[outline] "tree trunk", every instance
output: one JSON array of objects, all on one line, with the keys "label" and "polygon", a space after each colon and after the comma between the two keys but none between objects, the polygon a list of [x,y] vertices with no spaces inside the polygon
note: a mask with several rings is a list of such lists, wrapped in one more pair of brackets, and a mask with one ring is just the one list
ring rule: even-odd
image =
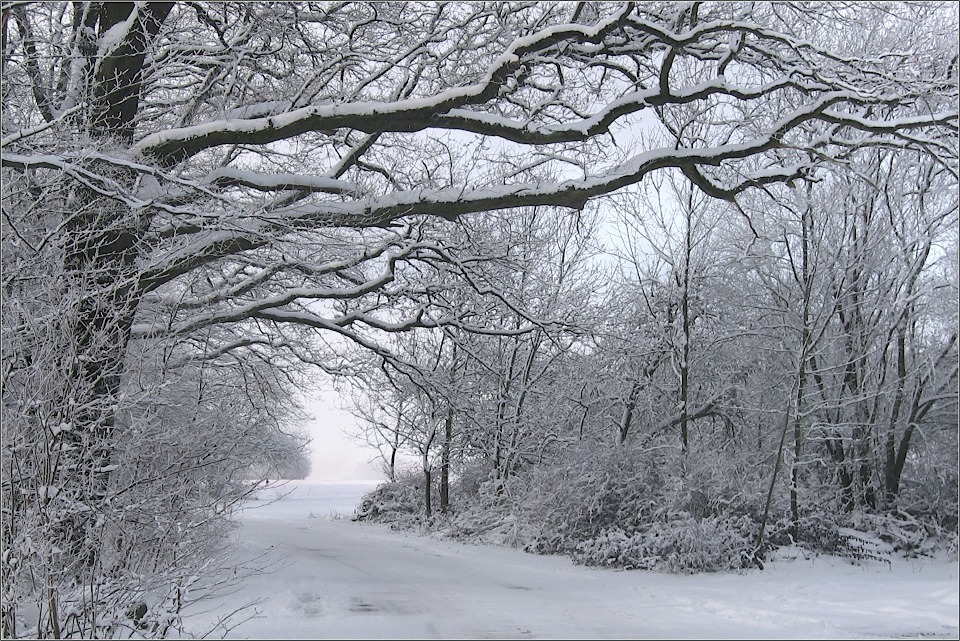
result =
[{"label": "tree trunk", "polygon": [[692,198],[693,191],[689,190],[687,197],[685,234],[684,241],[684,258],[682,275],[680,309],[681,319],[681,350],[679,367],[680,373],[680,404],[681,408],[680,423],[681,451],[683,468],[685,473],[687,455],[689,444],[689,410],[690,388],[690,368],[689,364],[691,335],[690,300],[691,272],[691,263],[693,251],[692,233],[694,204]]},{"label": "tree trunk", "polygon": [[449,507],[449,473],[451,453],[452,430],[453,418],[453,407],[448,407],[447,413],[444,426],[444,440],[441,457],[442,462],[441,467],[440,492],[440,509],[442,514],[447,515]]},{"label": "tree trunk", "polygon": [[425,464],[423,469],[424,479],[424,493],[425,515],[428,519],[432,514],[431,496],[432,480],[432,470]]},{"label": "tree trunk", "polygon": [[[120,428],[117,419],[130,334],[143,291],[138,281],[143,235],[149,223],[147,208],[134,209],[115,194],[135,192],[135,172],[101,160],[92,154],[77,162],[77,175],[66,176],[49,202],[38,196],[37,205],[49,216],[62,212],[56,282],[59,308],[55,310],[64,329],[58,335],[55,354],[45,366],[58,385],[43,398],[43,415],[26,413],[27,424],[44,431],[37,439],[43,472],[35,480],[39,490],[30,501],[8,505],[4,521],[17,522],[22,511],[34,509],[44,529],[45,544],[59,553],[44,560],[36,580],[44,582],[37,636],[99,636],[102,632],[100,587],[105,570],[101,560],[105,531],[112,519],[109,495],[113,460]],[[139,109],[143,66],[153,40],[174,4],[170,3],[74,3],[73,35],[79,55],[71,62],[86,102],[72,110],[73,120],[63,120],[63,127],[76,126],[71,135],[91,150],[127,150],[133,143]],[[33,86],[39,112],[48,123],[61,107],[43,84]],[[3,596],[2,637],[14,636],[15,612]],[[69,616],[62,611],[75,594],[83,594],[82,614]],[[25,45],[27,55],[37,65],[38,49]]]},{"label": "tree trunk", "polygon": [[626,443],[632,424],[635,406],[641,387],[640,381],[636,381],[632,385],[630,393],[626,402],[624,408],[618,428],[618,444],[622,446]]},{"label": "tree trunk", "polygon": [[391,482],[396,482],[396,461],[398,450],[396,447],[391,447],[391,451],[389,461],[388,480]]},{"label": "tree trunk", "polygon": [[790,502],[791,518],[790,534],[796,540],[799,534],[800,508],[799,501],[800,467],[803,449],[803,438],[802,419],[804,411],[809,354],[812,349],[812,331],[810,325],[810,312],[813,289],[813,277],[810,260],[813,225],[812,213],[809,206],[804,209],[801,219],[802,232],[801,237],[801,285],[803,298],[801,316],[801,347],[795,406],[793,437],[793,460],[791,468]]},{"label": "tree trunk", "polygon": [[[71,245],[65,248],[65,262],[70,298],[76,301],[72,334],[74,357],[67,380],[75,381],[74,387],[64,387],[65,398],[60,402],[66,413],[62,420],[73,428],[58,434],[62,449],[67,449],[73,457],[65,474],[71,478],[78,494],[75,498],[90,509],[77,512],[75,522],[66,526],[73,530],[68,536],[71,553],[93,555],[93,549],[83,541],[96,540],[87,529],[89,522],[96,520],[99,505],[106,497],[111,459],[116,441],[116,412],[119,400],[125,355],[139,295],[135,285],[135,261],[137,254],[132,225],[135,216],[125,205],[101,199],[86,189],[76,197],[80,210],[69,219]],[[86,565],[93,565],[92,555]]]},{"label": "tree trunk", "polygon": [[[72,194],[72,207],[65,222],[69,240],[63,248],[68,300],[75,301],[72,337],[74,358],[67,376],[74,386],[64,388],[62,421],[73,428],[60,433],[61,451],[69,451],[72,460],[61,467],[65,475],[60,481],[73,487],[76,501],[85,507],[64,524],[68,550],[90,568],[96,563],[98,535],[92,530],[107,494],[111,461],[116,442],[116,422],[126,350],[140,297],[136,262],[140,252],[139,241],[149,222],[145,215],[99,192],[95,185],[75,187]],[[173,3],[149,3],[137,9],[133,3],[103,3],[98,14],[100,36],[127,21],[133,10],[141,17],[133,23],[111,51],[91,65],[91,104],[87,124],[91,138],[107,146],[133,144],[134,124],[139,107],[142,70],[149,40],[156,36]],[[93,173],[107,177],[122,185],[132,186],[135,177],[131,171],[98,166]]]},{"label": "tree trunk", "polygon": [[784,420],[773,470],[769,484],[757,537],[757,542],[754,551],[754,560],[760,569],[763,569],[762,556],[764,539],[774,492],[783,459],[783,453],[791,418],[792,401],[787,403],[787,405],[784,416]]}]

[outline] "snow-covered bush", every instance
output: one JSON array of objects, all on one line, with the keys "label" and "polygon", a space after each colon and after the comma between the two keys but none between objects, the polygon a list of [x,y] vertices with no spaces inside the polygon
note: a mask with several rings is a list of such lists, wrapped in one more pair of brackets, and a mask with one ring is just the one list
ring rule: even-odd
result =
[{"label": "snow-covered bush", "polygon": [[520,518],[520,502],[526,491],[526,483],[522,477],[512,477],[506,481],[489,478],[482,480],[483,476],[474,472],[467,488],[473,493],[459,494],[458,507],[452,519],[441,523],[443,535],[458,539],[476,541],[497,545],[524,548],[530,543],[530,536],[524,525],[525,519]]},{"label": "snow-covered bush", "polygon": [[938,525],[935,520],[922,517],[918,518],[903,510],[885,514],[856,514],[851,520],[852,528],[862,532],[868,537],[877,539],[889,547],[889,551],[899,553],[911,558],[932,553],[937,548],[944,545],[949,549],[950,537]]},{"label": "snow-covered bush", "polygon": [[722,571],[744,568],[753,554],[759,523],[749,510],[731,500],[717,498],[718,492],[699,480],[696,489],[684,486],[678,475],[667,473],[675,462],[663,456],[636,449],[587,445],[552,463],[544,463],[506,480],[482,482],[476,495],[444,529],[451,536],[519,546],[530,552],[545,554],[559,553],[570,554],[579,564],[676,572]]},{"label": "snow-covered bush", "polygon": [[654,525],[647,533],[648,541],[652,537],[656,544],[655,549],[661,561],[657,568],[672,572],[705,572],[734,570],[749,567],[752,550],[756,540],[757,526],[749,517],[717,517],[698,519],[689,517],[678,521]]},{"label": "snow-covered bush", "polygon": [[795,545],[811,553],[842,554],[843,540],[839,532],[841,525],[839,515],[830,515],[817,512],[803,518],[796,525],[791,521],[789,515],[786,511],[780,511],[771,516],[767,530],[768,534],[765,543],[773,548]]},{"label": "snow-covered bush", "polygon": [[573,552],[582,541],[596,538],[605,530],[616,527],[630,535],[643,523],[652,521],[664,506],[664,495],[667,484],[657,471],[655,462],[650,456],[642,457],[627,448],[585,448],[570,455],[561,465],[540,465],[528,474],[526,491],[519,503],[519,514],[531,536],[527,550],[540,553]]},{"label": "snow-covered bush", "polygon": [[907,557],[914,557],[933,553],[934,549],[943,548],[950,549],[950,537],[931,519],[917,518],[903,510],[881,513],[862,511],[830,514],[814,512],[803,518],[794,526],[787,513],[778,513],[768,528],[767,543],[774,548],[795,545],[813,554],[827,554],[856,560],[871,559],[887,561],[891,553],[897,553]]},{"label": "snow-covered bush", "polygon": [[738,570],[750,565],[751,552],[756,538],[756,524],[747,517],[714,517],[698,519],[687,513],[677,513],[667,522],[655,522],[643,531],[628,535],[619,529],[604,531],[599,536],[579,543],[572,555],[576,563],[587,565],[616,567],[628,569],[644,569],[678,573],[691,573]]},{"label": "snow-covered bush", "polygon": [[943,454],[939,468],[916,479],[911,478],[901,494],[900,508],[893,518],[917,522],[913,526],[921,524],[931,535],[948,545],[951,540],[956,540],[960,521],[960,482],[958,482],[956,452],[958,447],[954,443],[952,448],[942,448],[953,453],[951,458]]},{"label": "snow-covered bush", "polygon": [[451,500],[455,501],[459,499],[467,501],[475,499],[479,494],[484,484],[488,482],[489,471],[482,461],[468,461],[463,463],[452,478],[451,487]]},{"label": "snow-covered bush", "polygon": [[579,543],[571,556],[577,564],[592,566],[613,567],[627,569],[654,569],[659,560],[646,545],[646,535],[642,533],[637,533],[629,535],[619,528],[612,528],[602,532],[596,537]]},{"label": "snow-covered bush", "polygon": [[370,492],[364,495],[360,503],[355,510],[353,521],[369,521],[396,524],[411,524],[419,519],[423,512],[422,492],[411,481],[410,477],[404,477],[395,482],[383,483]]}]

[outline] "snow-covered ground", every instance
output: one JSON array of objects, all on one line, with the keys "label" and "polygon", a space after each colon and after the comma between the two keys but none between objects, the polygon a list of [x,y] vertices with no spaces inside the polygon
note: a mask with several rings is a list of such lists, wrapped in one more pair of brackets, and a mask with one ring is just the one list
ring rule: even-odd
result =
[{"label": "snow-covered ground", "polygon": [[[259,598],[260,604],[238,617],[257,616],[228,631],[227,638],[280,639],[330,638],[349,639],[525,638],[742,639],[958,638],[958,562],[943,559],[895,560],[857,565],[831,557],[782,559],[740,574],[666,575],[635,571],[617,571],[576,566],[567,558],[538,556],[511,549],[438,540],[348,519],[362,494],[375,486],[375,482],[292,482],[281,489],[265,489],[243,514],[237,559],[261,555],[279,568],[246,578],[232,594],[204,604],[204,611],[187,618],[190,631],[202,635],[219,617]],[[269,501],[283,492],[291,492],[280,501]],[[209,635],[219,638],[223,629]]]}]

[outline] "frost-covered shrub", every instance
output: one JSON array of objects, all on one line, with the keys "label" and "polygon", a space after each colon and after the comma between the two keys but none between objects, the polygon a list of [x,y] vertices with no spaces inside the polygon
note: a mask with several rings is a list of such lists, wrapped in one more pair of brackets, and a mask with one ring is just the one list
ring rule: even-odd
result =
[{"label": "frost-covered shrub", "polygon": [[842,542],[839,555],[850,559],[854,562],[865,561],[878,561],[890,564],[890,556],[893,551],[893,547],[871,533],[849,528],[840,528],[839,532]]},{"label": "frost-covered shrub", "polygon": [[699,519],[683,513],[667,522],[655,522],[644,531],[628,535],[618,528],[603,532],[599,536],[580,543],[572,555],[575,561],[582,564],[616,567],[628,569],[644,569],[678,573],[689,573],[737,570],[749,566],[753,544],[756,538],[756,523],[747,517],[714,517]]},{"label": "frost-covered shrub", "polygon": [[421,492],[415,486],[408,482],[399,481],[385,483],[378,486],[370,492],[364,495],[354,514],[353,520],[357,521],[364,520],[386,523],[413,522],[423,512]]},{"label": "frost-covered shrub", "polygon": [[457,508],[451,519],[437,522],[442,529],[442,534],[453,538],[511,547],[525,547],[530,538],[523,525],[524,519],[519,518],[519,504],[526,491],[526,484],[523,478],[515,476],[505,481],[492,478],[489,472],[484,473],[479,467],[464,478],[467,482],[463,490],[459,481],[452,494]]},{"label": "frost-covered shrub", "polygon": [[851,527],[883,542],[893,552],[897,552],[911,558],[931,554],[936,548],[944,546],[949,547],[949,537],[939,526],[935,520],[927,518],[923,515],[916,517],[903,510],[898,510],[892,513],[874,514],[856,514],[851,519]]},{"label": "frost-covered shrub", "polygon": [[626,569],[653,569],[657,566],[659,558],[654,556],[646,544],[646,536],[642,532],[629,535],[619,528],[602,531],[597,537],[579,543],[571,555],[575,562],[583,565],[621,568]]},{"label": "frost-covered shrub", "polygon": [[921,553],[934,546],[950,549],[951,541],[956,542],[960,520],[960,507],[958,503],[958,492],[960,488],[956,471],[948,471],[950,467],[956,468],[955,458],[937,473],[928,475],[905,484],[898,501],[898,509],[885,517],[893,531],[884,532],[882,523],[878,532],[897,549],[909,555]]},{"label": "frost-covered shrub", "polygon": [[560,464],[539,467],[527,475],[523,495],[517,506],[517,515],[522,521],[522,529],[529,539],[526,550],[539,553],[568,553],[582,564],[676,572],[718,571],[743,568],[752,556],[758,530],[758,522],[745,507],[723,497],[703,479],[685,487],[678,475],[669,473],[675,463],[664,457],[628,448],[604,448],[592,447],[575,452]]},{"label": "frost-covered shrub", "polygon": [[814,553],[835,554],[842,554],[844,542],[840,532],[841,524],[835,516],[815,513],[801,519],[794,529],[788,514],[783,513],[776,522],[776,526],[771,529],[770,541],[776,546],[786,546],[795,544],[799,547]]},{"label": "frost-covered shrub", "polygon": [[642,458],[627,448],[594,448],[576,451],[560,465],[538,467],[527,474],[525,491],[518,505],[518,514],[531,538],[527,550],[540,553],[573,552],[579,543],[596,538],[613,527],[632,535],[642,524],[652,521],[665,506],[664,493],[667,485],[656,469],[655,462],[650,457]]},{"label": "frost-covered shrub", "polygon": [[470,502],[479,495],[482,486],[489,481],[490,472],[485,463],[479,462],[467,462],[462,464],[451,482],[451,500],[455,502],[462,501]]},{"label": "frost-covered shrub", "polygon": [[916,556],[932,549],[935,541],[924,523],[905,514],[891,515],[857,512],[830,514],[815,512],[801,519],[795,526],[786,513],[778,514],[769,527],[768,543],[773,547],[789,546],[793,545],[815,554],[827,554],[856,560],[869,559],[886,560],[890,552],[900,552],[908,556]]},{"label": "frost-covered shrub", "polygon": [[656,546],[656,551],[662,563],[657,568],[672,572],[706,572],[736,570],[749,566],[752,550],[755,543],[758,527],[750,518],[742,517],[715,517],[700,519],[688,518],[681,521],[655,525],[647,533],[649,541],[652,531]]}]

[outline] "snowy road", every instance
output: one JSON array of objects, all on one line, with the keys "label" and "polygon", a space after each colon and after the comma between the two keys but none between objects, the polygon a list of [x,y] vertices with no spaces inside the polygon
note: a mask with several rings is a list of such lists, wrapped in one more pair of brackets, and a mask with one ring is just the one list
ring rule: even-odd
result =
[{"label": "snowy road", "polygon": [[637,572],[620,572],[578,567],[565,558],[535,556],[516,550],[441,541],[392,531],[384,527],[331,518],[333,511],[348,514],[367,485],[314,485],[302,483],[284,500],[244,512],[239,554],[249,557],[266,551],[268,560],[285,563],[278,571],[249,578],[213,612],[191,619],[191,629],[199,632],[220,614],[259,597],[259,616],[230,631],[229,638],[291,639],[304,638],[703,638],[958,638],[958,567],[957,562],[905,561],[856,567],[837,559],[796,560],[769,564],[767,570],[735,575],[674,576]]}]

